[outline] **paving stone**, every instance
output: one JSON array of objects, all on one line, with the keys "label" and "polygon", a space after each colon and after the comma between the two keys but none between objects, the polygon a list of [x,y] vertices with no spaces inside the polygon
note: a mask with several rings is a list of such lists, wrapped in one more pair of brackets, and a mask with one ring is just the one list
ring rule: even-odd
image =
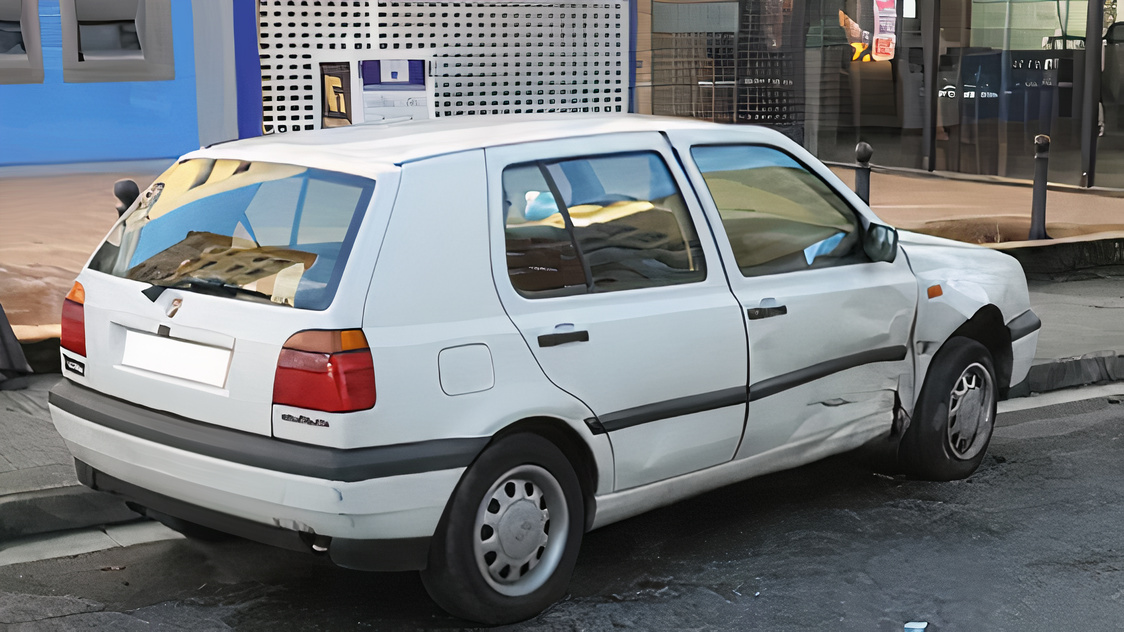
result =
[{"label": "paving stone", "polygon": [[0,624],[11,624],[38,621],[70,615],[100,611],[104,609],[103,604],[90,600],[67,596],[50,596],[19,594],[7,592],[0,592]]}]

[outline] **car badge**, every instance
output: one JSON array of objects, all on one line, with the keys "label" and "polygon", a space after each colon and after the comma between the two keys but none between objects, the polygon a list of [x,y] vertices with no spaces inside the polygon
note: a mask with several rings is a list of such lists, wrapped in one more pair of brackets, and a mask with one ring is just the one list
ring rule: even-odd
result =
[{"label": "car badge", "polygon": [[166,312],[167,317],[171,318],[174,317],[179,310],[182,305],[182,298],[175,298],[171,303]]}]

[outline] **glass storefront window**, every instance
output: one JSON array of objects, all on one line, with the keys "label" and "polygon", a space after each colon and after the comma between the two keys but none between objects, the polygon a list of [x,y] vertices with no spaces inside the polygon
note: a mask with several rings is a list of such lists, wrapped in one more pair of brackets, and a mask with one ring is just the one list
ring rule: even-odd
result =
[{"label": "glass storefront window", "polygon": [[1100,186],[1124,188],[1124,21],[1117,22],[1116,1],[1110,1],[1111,11],[1106,5],[1105,25],[1106,29],[1103,51],[1103,69],[1101,75],[1101,100],[1096,177],[1095,183]]},{"label": "glass storefront window", "polygon": [[[939,13],[925,17],[899,10],[896,50],[888,61],[865,53],[877,2],[871,7],[861,0],[838,2],[841,26],[856,54],[838,70],[838,77],[826,72],[827,62],[806,78],[809,85],[818,79],[821,95],[816,103],[809,102],[807,126],[816,129],[814,150],[824,159],[852,162],[854,144],[862,139],[872,144],[878,164],[1026,179],[1033,177],[1034,136],[1041,133],[1052,136],[1051,181],[1078,184],[1081,180],[1081,129],[1087,2],[1076,0],[941,0]],[[828,61],[832,55],[826,41],[822,47],[808,49],[810,57]],[[836,7],[825,1],[820,4],[820,21],[827,22]],[[934,81],[936,108],[927,107],[926,81]],[[926,143],[924,127],[932,124],[932,149]]]},{"label": "glass storefront window", "polygon": [[[652,1],[652,111],[656,113],[767,125],[781,130],[824,160],[853,163],[855,143],[866,140],[874,147],[877,165],[1032,179],[1035,136],[1043,133],[1052,137],[1050,181],[1074,184],[1083,183],[1082,117],[1085,109],[1085,52],[1089,0],[869,0],[745,0],[717,2]],[[1099,101],[1096,185],[1124,187],[1124,22],[1115,28],[1117,0],[1104,3],[1106,35]]]},{"label": "glass storefront window", "polygon": [[723,122],[734,122],[736,77],[735,72],[739,3],[727,1],[684,4],[657,0],[652,5],[652,84],[653,114],[685,116]]},{"label": "glass storefront window", "polygon": [[1080,181],[1081,83],[1084,60],[1084,37],[1087,2],[1013,2],[1006,0],[957,0],[961,19],[949,26],[942,17],[938,80],[937,155],[935,169],[1027,179],[1033,178],[1034,137],[1039,133],[1051,136],[1051,180],[1076,184]]}]

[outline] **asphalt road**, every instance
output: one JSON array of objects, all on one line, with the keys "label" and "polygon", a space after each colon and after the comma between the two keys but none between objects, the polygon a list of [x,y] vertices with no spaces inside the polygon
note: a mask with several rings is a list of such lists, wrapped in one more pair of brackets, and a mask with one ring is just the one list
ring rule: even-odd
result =
[{"label": "asphalt road", "polygon": [[[983,467],[966,482],[928,483],[877,475],[855,457],[834,458],[807,467],[742,483],[587,534],[568,597],[535,620],[508,629],[545,630],[712,630],[902,630],[906,621],[928,621],[930,630],[1117,630],[1124,615],[1124,404],[1103,398],[1003,414]],[[0,629],[13,630],[390,630],[453,629],[465,626],[430,603],[416,574],[369,574],[337,569],[319,559],[234,539],[217,542],[175,540],[0,567]]]}]

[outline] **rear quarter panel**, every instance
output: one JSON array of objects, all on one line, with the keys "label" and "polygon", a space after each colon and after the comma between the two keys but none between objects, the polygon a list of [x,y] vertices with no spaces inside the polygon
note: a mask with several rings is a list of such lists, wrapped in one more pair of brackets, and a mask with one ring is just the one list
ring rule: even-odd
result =
[{"label": "rear quarter panel", "polygon": [[[582,420],[592,415],[580,401],[554,386],[542,372],[523,339],[501,305],[492,278],[489,249],[487,176],[483,150],[456,153],[404,164],[397,197],[366,298],[364,329],[374,360],[377,400],[374,409],[349,416],[346,427],[332,439],[343,447],[395,444],[446,438],[491,436],[513,423],[526,418],[552,418],[578,432],[590,448],[600,471],[598,481],[612,487],[612,454],[605,436],[593,436]],[[316,432],[318,428],[294,427],[298,433]]]}]

